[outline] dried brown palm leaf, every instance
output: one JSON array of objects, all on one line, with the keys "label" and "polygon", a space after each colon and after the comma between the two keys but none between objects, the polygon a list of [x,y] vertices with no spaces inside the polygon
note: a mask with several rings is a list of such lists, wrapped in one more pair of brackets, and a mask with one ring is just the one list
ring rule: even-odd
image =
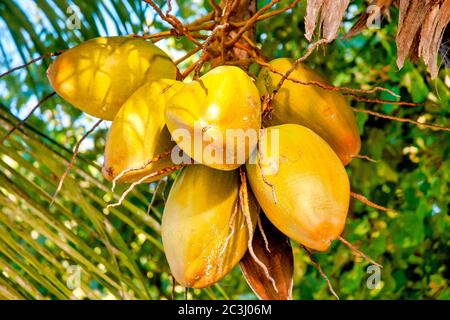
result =
[{"label": "dried brown palm leaf", "polygon": [[337,37],[339,27],[343,19],[346,10],[349,4],[350,0],[308,0],[307,5],[307,12],[305,18],[305,37],[310,41],[311,41],[313,33],[316,28],[319,15],[320,15],[319,28],[321,31],[322,38],[331,41]]},{"label": "dried brown palm leaf", "polygon": [[342,38],[346,39],[350,38],[358,34],[371,25],[377,19],[381,19],[380,14],[390,19],[390,8],[393,4],[395,0],[373,0],[370,5],[367,9],[359,18],[353,26]]},{"label": "dried brown palm leaf", "polygon": [[450,20],[450,0],[447,0],[442,3],[436,3],[430,10],[423,24],[420,35],[420,43],[418,49],[418,53],[423,59],[429,68],[432,77],[435,78],[438,72],[437,63],[437,57],[443,38],[446,27]]},{"label": "dried brown palm leaf", "polygon": [[429,0],[400,0],[400,10],[399,23],[396,40],[397,46],[397,64],[399,68],[402,68],[405,60],[411,52],[414,52],[417,44],[415,40],[418,33],[431,7],[435,1]]}]

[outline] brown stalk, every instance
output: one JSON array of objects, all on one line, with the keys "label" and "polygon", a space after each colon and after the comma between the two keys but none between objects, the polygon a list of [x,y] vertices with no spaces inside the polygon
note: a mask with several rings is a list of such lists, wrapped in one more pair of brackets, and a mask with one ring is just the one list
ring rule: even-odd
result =
[{"label": "brown stalk", "polygon": [[[313,85],[329,91],[345,91],[353,93],[369,94],[373,94],[380,91],[386,92],[396,97],[400,96],[389,89],[377,86],[367,90],[347,87],[340,87],[329,85],[319,81],[311,81],[313,80],[305,81],[291,77],[287,77],[286,80],[302,85]],[[273,73],[283,76],[285,74],[279,71],[272,67],[268,62],[262,61],[258,59],[256,63],[269,69]],[[404,104],[411,105],[415,105],[417,104],[407,102],[403,102]]]},{"label": "brown stalk", "polygon": [[280,1],[278,0],[272,0],[272,1],[262,8],[257,12],[249,19],[247,20],[242,28],[240,28],[236,35],[233,37],[234,38],[227,43],[226,42],[226,47],[233,47],[235,43],[237,43],[246,32],[256,24],[257,20],[262,14],[268,10],[274,5]]},{"label": "brown stalk", "polygon": [[413,124],[418,126],[421,127],[435,130],[450,131],[450,128],[443,126],[434,124],[422,123],[411,119],[392,116],[387,115],[377,112],[369,110],[363,109],[352,108],[354,112],[365,113],[378,117],[391,120],[400,122]]},{"label": "brown stalk", "polygon": [[15,71],[26,67],[32,64],[45,58],[57,56],[63,53],[66,50],[60,50],[60,51],[49,53],[43,55],[33,59],[24,64],[20,65],[9,70],[1,74],[0,73],[0,78],[10,74]]},{"label": "brown stalk", "polygon": [[140,184],[144,182],[145,180],[164,174],[173,172],[185,166],[185,164],[179,164],[181,165],[176,165],[165,168],[155,172],[153,172],[145,176],[144,176],[137,181],[132,183],[128,189],[124,192],[117,203],[109,204],[106,208],[111,208],[115,207],[120,206],[128,194],[133,190],[135,186]]},{"label": "brown stalk", "polygon": [[369,206],[374,208],[385,212],[390,211],[394,211],[392,210],[379,205],[372,202],[362,195],[358,194],[354,192],[350,192],[351,197],[352,197],[360,201]]},{"label": "brown stalk", "polygon": [[320,264],[315,260],[312,254],[309,250],[308,248],[303,245],[301,245],[307,254],[310,259],[311,263],[315,266],[319,273],[326,282],[329,290],[336,299],[338,300],[340,299],[336,292],[335,291],[328,277],[322,269]]},{"label": "brown stalk", "polygon": [[21,127],[31,116],[38,108],[50,98],[54,96],[57,92],[53,92],[47,95],[38,102],[27,115],[12,128],[10,129],[0,142],[0,145],[4,143],[14,131]]},{"label": "brown stalk", "polygon": [[74,151],[71,159],[66,169],[60,179],[57,187],[56,190],[53,195],[50,203],[49,206],[52,206],[63,185],[65,179],[68,174],[75,163],[76,158],[78,154],[81,143],[101,124],[103,120],[98,120],[81,138],[77,143],[74,149]]},{"label": "brown stalk", "polygon": [[321,39],[312,44],[304,55],[296,60],[295,60],[290,69],[283,74],[282,77],[277,85],[271,94],[271,101],[278,92],[282,86],[284,82],[296,68],[299,64],[306,60],[316,49],[318,47],[323,44],[327,44],[331,41],[327,39]]},{"label": "brown stalk", "polygon": [[[301,0],[294,0],[292,3],[287,6],[283,8],[277,9],[267,13],[265,13],[259,16],[256,21],[258,22],[267,19],[285,12],[295,7]],[[241,21],[243,22],[238,22],[232,23],[232,26],[235,27],[241,27],[245,25],[246,23],[246,21]]]},{"label": "brown stalk", "polygon": [[344,237],[339,236],[338,240],[345,244],[348,247],[357,255],[363,258],[373,264],[381,268],[383,268],[383,266],[372,259],[362,252],[349,242],[343,238]]},{"label": "brown stalk", "polygon": [[362,155],[358,154],[359,155],[354,155],[350,157],[353,158],[364,159],[366,160],[373,163],[378,163],[378,161],[373,159],[366,155]]},{"label": "brown stalk", "polygon": [[171,154],[172,150],[169,150],[155,156],[151,159],[147,160],[144,164],[138,167],[132,168],[128,168],[120,172],[112,181],[112,191],[114,191],[117,181],[126,174],[130,172],[133,172],[145,169],[147,167],[151,164],[152,164],[162,159],[167,157]]}]

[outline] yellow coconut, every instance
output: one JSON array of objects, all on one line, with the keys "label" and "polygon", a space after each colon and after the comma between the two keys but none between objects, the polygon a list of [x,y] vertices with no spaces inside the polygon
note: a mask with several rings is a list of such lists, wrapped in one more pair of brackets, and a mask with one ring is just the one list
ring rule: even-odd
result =
[{"label": "yellow coconut", "polygon": [[252,79],[240,68],[233,66],[220,66],[210,71],[198,80],[187,84],[174,95],[168,102],[166,113],[166,123],[173,138],[185,153],[199,163],[221,170],[231,170],[235,169],[245,162],[256,145],[261,123],[261,105],[258,91]]},{"label": "yellow coconut", "polygon": [[325,141],[311,130],[303,126],[292,124],[269,127],[261,133],[260,148],[259,152],[255,152],[255,159],[251,158],[247,165],[248,179],[259,204],[273,224],[286,235],[296,241],[310,248],[321,251],[328,249],[330,243],[340,235],[344,228],[349,205],[350,193],[349,180],[343,165],[335,153]]},{"label": "yellow coconut", "polygon": [[160,49],[150,42],[142,39],[122,36],[102,37],[91,39],[79,45],[64,52],[51,64],[47,71],[47,75],[51,85],[60,96],[79,109],[93,116],[107,120],[112,120],[126,99],[138,88],[149,81],[163,78],[176,79],[178,71],[176,67],[169,57]]},{"label": "yellow coconut", "polygon": [[[185,167],[176,179],[171,190],[166,203],[163,215],[161,230],[164,249],[172,274],[179,283],[185,287],[202,288],[212,285],[224,277],[240,261],[247,249],[248,237],[248,226],[244,215],[240,208],[238,195],[239,189],[239,171],[221,171],[198,165]],[[249,205],[253,229],[256,221],[257,210],[254,200],[250,197]]]},{"label": "yellow coconut", "polygon": [[[302,85],[289,80],[285,80],[279,92],[275,96],[273,103],[273,112],[267,122],[267,126],[291,123],[303,125],[311,129],[324,139],[334,150],[345,165],[351,161],[353,156],[359,154],[361,142],[354,115],[344,96],[338,92],[326,90],[314,85]],[[281,75],[271,71],[267,68],[263,68],[258,76],[257,85],[261,93],[272,92],[280,81]],[[300,63],[288,78],[304,81],[315,81],[327,84],[327,80],[305,65]],[[269,63],[278,72],[284,73],[292,67],[293,60],[285,58],[278,58]]]},{"label": "yellow coconut", "polygon": [[[174,165],[168,152],[175,146],[165,125],[164,112],[167,100],[183,85],[179,81],[167,79],[155,80],[142,86],[133,94],[127,100],[117,114],[112,123],[107,139],[104,155],[103,175],[110,181],[120,175],[117,182],[134,182],[146,176]],[[160,179],[163,175],[150,176],[146,181],[148,182]],[[161,154],[166,156],[157,159]]]}]

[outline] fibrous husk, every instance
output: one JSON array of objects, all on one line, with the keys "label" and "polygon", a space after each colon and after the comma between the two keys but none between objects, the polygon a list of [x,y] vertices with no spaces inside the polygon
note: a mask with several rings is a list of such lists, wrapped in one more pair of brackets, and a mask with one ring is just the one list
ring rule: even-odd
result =
[{"label": "fibrous husk", "polygon": [[130,95],[141,86],[149,81],[163,78],[176,79],[178,72],[177,67],[165,53],[151,42],[142,39],[122,36],[102,37],[91,39],[79,45],[64,52],[51,64],[47,71],[47,75],[51,85],[60,96],[77,108],[93,116],[107,120],[113,120],[119,109]]},{"label": "fibrous husk", "polygon": [[[167,79],[155,80],[142,86],[128,98],[113,120],[105,145],[103,173],[106,179],[111,180],[117,178],[117,182],[135,182],[149,174],[174,165],[168,152],[176,145],[172,140],[165,124],[164,112],[167,100],[184,84],[178,81]],[[145,181],[149,182],[160,179],[163,175],[157,175]],[[157,159],[158,155],[162,158]]]},{"label": "fibrous husk", "polygon": [[[168,197],[164,210],[161,229],[164,250],[172,273],[176,280],[185,287],[202,288],[212,285],[224,277],[239,261],[247,250],[248,236],[247,221],[239,204],[239,171],[222,171],[199,165],[193,165],[185,168],[176,179]],[[257,208],[254,199],[250,195],[249,200],[250,219],[254,228],[257,217]]]},{"label": "fibrous husk", "polygon": [[[215,68],[207,73],[198,80],[185,84],[168,102],[166,113],[166,123],[173,138],[185,153],[199,163],[221,170],[234,170],[246,161],[257,144],[257,138],[261,124],[261,104],[258,91],[252,79],[240,68],[233,66],[221,66]],[[237,139],[236,137],[243,137],[248,134],[249,139]]]},{"label": "fibrous husk", "polygon": [[337,239],[343,231],[349,206],[350,192],[349,179],[342,163],[328,144],[310,129],[299,125],[290,124],[266,128],[261,134],[259,151],[254,153],[258,160],[253,164],[246,164],[247,175],[256,199],[266,215],[275,226],[287,236],[309,248],[320,251],[326,251],[333,240]]},{"label": "fibrous husk", "polygon": [[[361,142],[354,114],[344,96],[338,92],[327,90],[311,84],[303,85],[287,79],[284,83],[272,102],[273,110],[265,124],[269,126],[291,123],[303,125],[311,129],[320,136],[332,147],[344,164],[349,163],[355,155],[359,153]],[[277,85],[281,78],[280,74],[271,71],[267,68],[263,68],[258,76],[257,85],[261,94],[271,92]],[[317,81],[326,85],[328,81],[305,65],[299,64],[288,78],[305,82],[310,81]],[[293,61],[286,58],[278,58],[269,63],[278,72],[282,74],[292,67]]]}]

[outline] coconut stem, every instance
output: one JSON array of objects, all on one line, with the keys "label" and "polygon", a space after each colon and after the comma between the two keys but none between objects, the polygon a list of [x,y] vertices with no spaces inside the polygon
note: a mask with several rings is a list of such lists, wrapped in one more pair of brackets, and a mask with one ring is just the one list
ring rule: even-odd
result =
[{"label": "coconut stem", "polygon": [[[156,196],[159,190],[161,184],[164,183],[164,186],[162,190],[162,195],[167,185],[167,180],[161,179],[160,179],[157,184],[153,192],[152,197],[148,205],[147,210],[147,215],[149,215],[152,207],[153,207],[154,201],[156,200]],[[159,217],[160,219],[160,216]]]},{"label": "coconut stem", "polygon": [[357,255],[363,258],[373,264],[381,268],[383,268],[383,266],[372,259],[365,254],[341,236],[339,236],[338,239],[340,241],[346,245],[348,247]]},{"label": "coconut stem", "polygon": [[328,277],[322,269],[320,264],[313,258],[312,254],[309,250],[309,249],[302,245],[303,248],[307,254],[311,261],[314,266],[315,266],[322,277],[326,282],[328,286],[329,290],[337,300],[341,299],[339,297],[333,288],[331,282]]},{"label": "coconut stem", "polygon": [[128,168],[120,172],[112,181],[112,187],[111,191],[114,192],[115,187],[118,180],[128,173],[131,172],[142,170],[149,166],[149,165],[169,156],[171,154],[172,150],[168,150],[156,156],[149,160],[148,160],[142,165],[138,167],[130,168]]},{"label": "coconut stem", "polygon": [[360,201],[369,206],[382,211],[394,211],[390,209],[379,205],[372,202],[362,195],[358,194],[354,192],[350,192],[350,195],[354,198]]},{"label": "coconut stem", "polygon": [[[355,112],[364,113],[377,117],[395,121],[405,123],[409,123],[417,126],[420,128],[426,128],[434,130],[450,131],[450,127],[446,127],[442,125],[432,124],[428,123],[424,123],[407,118],[396,117],[384,114],[370,110],[353,108],[351,109]],[[363,97],[351,96],[360,101],[380,103],[388,103],[400,105],[411,105],[412,103],[382,101],[375,99],[371,99]],[[415,106],[418,104],[412,104]],[[345,95],[350,95],[349,93]]]},{"label": "coconut stem", "polygon": [[149,174],[144,176],[140,179],[137,181],[132,183],[128,189],[124,192],[117,203],[111,204],[108,205],[107,208],[111,208],[116,207],[121,205],[123,201],[129,193],[133,190],[135,186],[142,183],[146,180],[154,177],[160,175],[172,172],[177,170],[185,166],[184,164],[180,164],[180,165],[171,166]]},{"label": "coconut stem", "polygon": [[53,195],[50,203],[49,206],[52,206],[63,185],[65,179],[71,169],[75,163],[76,158],[78,154],[80,145],[84,140],[86,138],[98,127],[103,120],[99,120],[85,133],[77,143],[74,149],[74,151],[71,159],[66,169],[60,179],[57,187],[56,190]]},{"label": "coconut stem", "polygon": [[0,73],[0,78],[1,78],[12,73],[17,70],[27,67],[32,64],[45,58],[47,58],[57,56],[63,53],[64,51],[65,50],[62,50],[58,51],[45,54],[41,56],[35,58],[27,62],[26,63],[13,68],[1,74]]},{"label": "coconut stem", "polygon": [[25,118],[18,122],[14,127],[10,129],[6,135],[4,136],[0,142],[0,145],[4,143],[14,131],[21,127],[31,116],[41,105],[56,94],[56,92],[53,92],[43,97],[31,110],[25,117]]},{"label": "coconut stem", "polygon": [[353,158],[364,159],[366,160],[373,163],[378,163],[378,160],[373,159],[366,155],[365,155],[357,154],[359,155],[354,155],[350,157]]}]

